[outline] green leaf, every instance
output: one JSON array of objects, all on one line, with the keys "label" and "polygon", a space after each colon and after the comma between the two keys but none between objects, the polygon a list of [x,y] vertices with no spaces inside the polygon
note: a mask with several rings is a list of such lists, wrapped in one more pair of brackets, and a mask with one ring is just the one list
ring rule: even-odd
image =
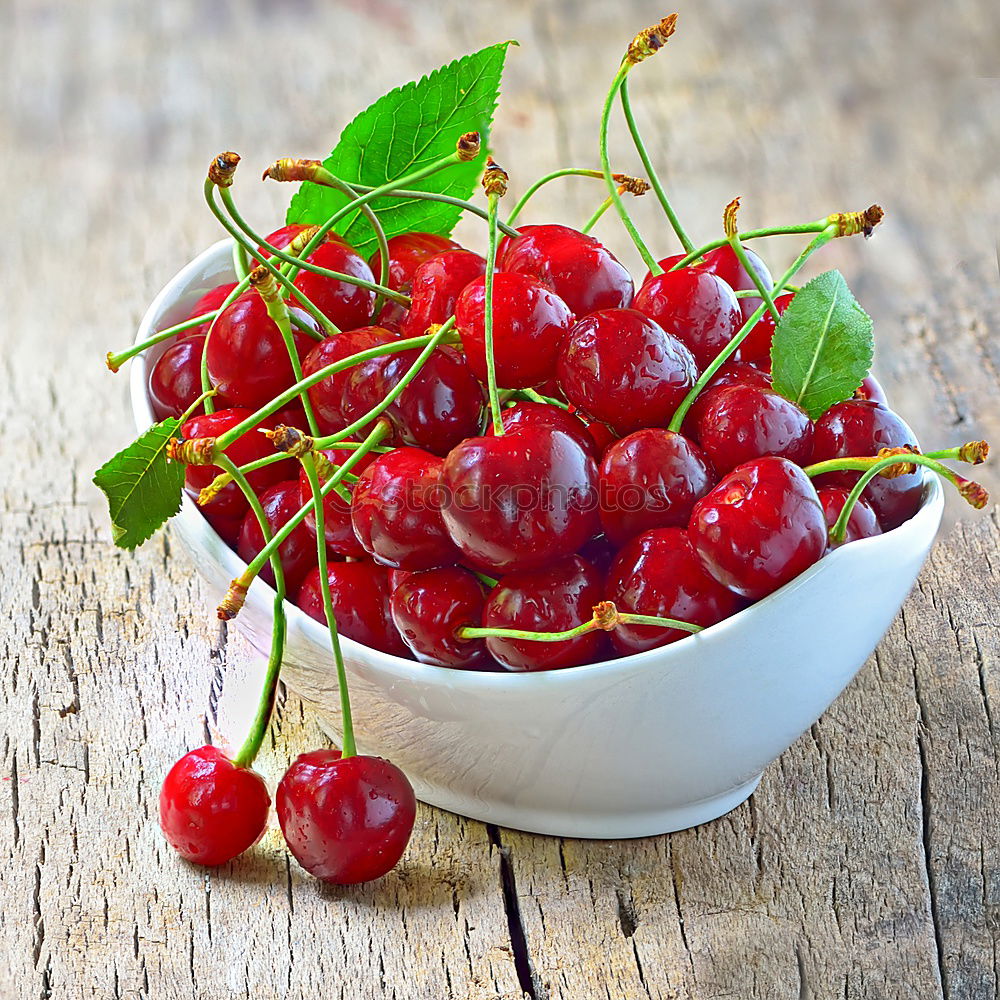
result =
[{"label": "green leaf", "polygon": [[821,416],[829,407],[851,397],[870,370],[873,356],[872,321],[854,297],[840,272],[833,270],[820,275],[801,288],[792,299],[776,327],[771,352],[774,390],[799,406],[814,420]]},{"label": "green leaf", "polygon": [[[453,152],[461,134],[478,130],[483,136],[482,154],[474,160],[453,165],[412,184],[413,189],[441,193],[464,200],[471,196],[481,175],[486,157],[486,138],[495,111],[506,53],[511,42],[502,42],[456,60],[425,77],[387,93],[347,125],[324,166],[346,182],[375,186],[399,179]],[[433,201],[422,201],[385,197],[370,203],[388,237],[416,230],[448,236],[462,214],[460,208]],[[286,217],[287,223],[321,224],[350,201],[343,193],[305,181],[292,199]],[[377,247],[373,229],[360,210],[348,214],[334,228],[365,257]]]},{"label": "green leaf", "polygon": [[181,424],[177,418],[170,418],[151,427],[132,443],[113,457],[95,473],[93,481],[108,497],[114,544],[125,549],[133,549],[145,541],[180,509],[185,469],[181,462],[167,462],[166,443],[176,434]]}]

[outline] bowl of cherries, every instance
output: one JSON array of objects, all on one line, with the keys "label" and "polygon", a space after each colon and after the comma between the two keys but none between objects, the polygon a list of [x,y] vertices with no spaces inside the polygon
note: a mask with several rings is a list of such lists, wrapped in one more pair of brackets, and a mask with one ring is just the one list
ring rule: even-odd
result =
[{"label": "bowl of cherries", "polygon": [[[279,676],[312,707],[340,747],[300,758],[277,786],[278,816],[290,848],[307,869],[331,881],[362,881],[396,864],[413,822],[413,797],[467,816],[532,832],[598,838],[655,835],[715,819],[752,795],[764,769],[825,711],[873,651],[913,585],[941,523],[945,483],[979,507],[986,494],[945,462],[975,464],[987,456],[984,441],[924,452],[871,373],[872,324],[835,270],[794,285],[803,265],[830,240],[872,233],[882,209],[832,214],[810,223],[740,232],[735,201],[725,209],[721,236],[698,245],[684,231],[633,129],[650,182],[611,172],[607,139],[608,113],[632,69],[661,47],[675,27],[671,17],[636,36],[611,87],[601,124],[600,168],[557,172],[533,185],[501,221],[508,178],[473,131],[457,135],[434,161],[374,179],[338,171],[338,160],[277,160],[264,178],[303,182],[284,226],[264,236],[244,219],[234,201],[235,153],[213,159],[205,194],[228,235],[178,272],[149,307],[132,348],[108,358],[114,370],[132,356],[131,403],[140,439],[98,473],[121,544],[141,542],[165,518],[219,598],[218,616],[234,621],[269,663],[254,730],[235,757],[211,758],[233,786],[252,772]],[[211,864],[240,851],[190,847],[210,827],[196,785],[207,764],[184,757],[164,784],[163,829],[182,855]],[[566,173],[592,176],[603,197],[594,217],[579,228],[545,219],[537,189]],[[682,249],[662,258],[646,247],[623,199],[644,193],[653,184]],[[467,213],[483,222],[478,250],[451,241],[450,225],[398,226],[386,203]],[[614,209],[649,269],[637,280],[589,230],[603,211]],[[803,252],[774,273],[754,250],[771,233],[802,233]],[[426,182],[453,170],[481,185],[484,199],[465,201]],[[246,849],[270,800],[262,782],[228,802],[251,800]],[[155,525],[130,522],[130,503],[145,490],[148,508],[169,493]],[[360,820],[366,793],[388,820]],[[540,221],[520,223],[527,205]]]}]

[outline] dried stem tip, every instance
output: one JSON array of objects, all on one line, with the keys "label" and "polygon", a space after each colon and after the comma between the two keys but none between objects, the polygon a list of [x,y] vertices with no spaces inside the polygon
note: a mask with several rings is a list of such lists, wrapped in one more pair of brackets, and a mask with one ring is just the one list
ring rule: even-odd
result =
[{"label": "dried stem tip", "polygon": [[740,198],[736,197],[725,207],[723,218],[725,234],[728,240],[736,237],[738,233],[737,219],[737,215],[740,205]]},{"label": "dried stem tip", "polygon": [[674,13],[663,18],[656,24],[638,33],[629,45],[624,61],[632,65],[636,64],[655,54],[666,42],[675,31],[678,14]]},{"label": "dried stem tip", "polygon": [[264,265],[258,265],[251,270],[248,276],[249,283],[260,295],[267,304],[280,298],[280,290],[274,274]]},{"label": "dried stem tip", "polygon": [[166,456],[170,460],[188,465],[209,465],[213,464],[216,445],[216,437],[206,437],[186,441],[179,438],[171,438],[166,444]]},{"label": "dried stem tip", "polygon": [[983,509],[989,501],[989,495],[986,489],[976,482],[956,476],[956,485],[961,496],[975,509]]},{"label": "dried stem tip", "polygon": [[602,601],[593,607],[593,619],[596,623],[597,627],[605,631],[613,631],[620,621],[620,616],[615,604],[609,601]]},{"label": "dried stem tip", "polygon": [[217,608],[218,618],[223,621],[229,621],[235,618],[244,605],[247,594],[248,586],[237,580],[233,580],[222,603]]},{"label": "dried stem tip", "polygon": [[490,157],[488,157],[482,180],[482,185],[487,195],[492,196],[502,197],[507,193],[508,175],[506,171]]},{"label": "dried stem tip", "polygon": [[880,222],[884,216],[883,209],[877,205],[872,205],[864,211],[847,213],[837,213],[828,217],[828,223],[836,225],[838,229],[837,236],[849,236],[863,233],[866,238],[870,237],[874,229]]},{"label": "dried stem tip", "polygon": [[321,161],[313,159],[300,159],[287,157],[278,159],[263,171],[262,180],[288,181],[293,182],[314,180],[319,170],[323,169]]},{"label": "dried stem tip", "polygon": [[287,246],[285,250],[288,255],[298,257],[319,231],[320,226],[309,226],[298,233]]},{"label": "dried stem tip", "polygon": [[650,190],[650,183],[645,179],[621,173],[612,174],[612,179],[619,185],[619,193],[629,193],[635,196],[642,196]]},{"label": "dried stem tip", "polygon": [[481,148],[481,138],[480,133],[476,131],[464,133],[458,140],[456,146],[456,150],[459,160],[465,162],[473,160],[479,155]]},{"label": "dried stem tip", "polygon": [[115,361],[113,352],[108,352],[106,356],[106,366],[111,372],[116,373],[120,370],[120,366]]},{"label": "dried stem tip", "polygon": [[234,152],[222,152],[213,160],[208,169],[208,180],[218,187],[227,188],[232,185],[236,169],[240,161],[240,156]]},{"label": "dried stem tip", "polygon": [[279,424],[272,430],[264,430],[264,434],[270,439],[276,450],[283,452],[292,456],[297,457],[313,451],[315,446],[315,439],[292,426]]},{"label": "dried stem tip", "polygon": [[232,476],[227,473],[221,473],[206,486],[201,489],[196,500],[197,505],[203,506],[211,502],[225,486],[229,484],[232,480]]},{"label": "dried stem tip", "polygon": [[984,440],[979,440],[966,443],[960,447],[958,457],[959,461],[974,465],[980,464],[986,460],[989,454],[990,448],[988,443]]},{"label": "dried stem tip", "polygon": [[[916,472],[916,465],[911,462],[903,462],[898,464],[888,466],[880,470],[879,475],[885,478],[890,479]],[[880,460],[893,456],[900,455],[919,454],[916,448],[908,445],[894,448],[883,448],[878,451],[877,456]]]}]

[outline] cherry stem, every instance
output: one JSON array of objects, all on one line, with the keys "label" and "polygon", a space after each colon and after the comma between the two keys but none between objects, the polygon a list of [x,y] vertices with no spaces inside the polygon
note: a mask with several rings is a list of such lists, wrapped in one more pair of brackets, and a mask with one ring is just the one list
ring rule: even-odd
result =
[{"label": "cherry stem", "polygon": [[767,287],[757,269],[753,267],[739,237],[736,227],[736,213],[739,207],[740,199],[736,198],[727,206],[724,216],[726,230],[729,244],[745,272],[750,277],[776,323],[780,321],[780,314],[774,302],[772,290]]},{"label": "cherry stem", "polygon": [[[268,728],[274,705],[283,657],[286,632],[286,622],[283,604],[285,596],[285,582],[281,562],[275,547],[271,564],[275,580],[271,645],[265,676],[264,685],[255,716],[245,741],[233,759],[234,765],[242,768],[251,766],[259,752]],[[259,500],[243,474],[227,456],[221,456],[219,463],[239,486],[259,523],[265,542],[271,539],[270,526]]]},{"label": "cherry stem", "polygon": [[647,266],[653,276],[664,272],[642,239],[630,217],[618,192],[618,186],[612,174],[608,149],[608,135],[610,114],[615,99],[632,65],[625,60],[614,78],[603,107],[600,126],[599,148],[604,178],[610,194],[621,221]]},{"label": "cherry stem", "polygon": [[161,331],[144,340],[120,352],[114,353],[108,352],[106,363],[108,368],[113,372],[117,373],[123,364],[127,361],[151,347],[180,333],[215,319],[218,314],[219,310],[213,310],[191,318]]},{"label": "cherry stem", "polygon": [[343,658],[329,584],[325,532],[324,505],[320,497],[320,484],[313,455],[307,452],[299,457],[307,477],[312,495],[315,514],[317,545],[317,558],[323,607],[336,666],[341,703],[343,736],[342,743],[342,758],[357,754],[346,671]]},{"label": "cherry stem", "polygon": [[[766,301],[762,303],[704,371],[676,410],[668,426],[669,431],[679,432],[684,419],[696,399],[726,361],[730,358],[763,315],[768,307]],[[801,268],[813,253],[838,235],[838,229],[833,225],[829,225],[811,241],[775,285],[773,294],[780,294],[785,285]]]},{"label": "cherry stem", "polygon": [[613,204],[612,198],[610,196],[605,199],[587,221],[580,231],[584,234],[589,234],[593,228],[600,219]]},{"label": "cherry stem", "polygon": [[556,406],[564,410],[569,408],[569,404],[560,400],[540,394],[536,390],[529,388],[514,391],[516,395],[530,401],[548,405]]},{"label": "cherry stem", "polygon": [[[300,508],[266,543],[237,580],[233,581],[226,599],[220,607],[220,618],[224,607],[231,612],[227,617],[234,617],[242,605],[239,594],[245,595],[246,590],[267,562],[273,558],[281,545],[315,507],[316,499],[311,499]],[[381,420],[350,457],[345,460],[319,490],[320,499],[325,498],[361,460],[371,447],[380,443],[392,430],[387,420]],[[227,458],[230,468],[223,467],[231,474],[238,470]],[[238,604],[230,604],[230,597],[235,590]]]},{"label": "cherry stem", "polygon": [[623,113],[635,146],[642,162],[648,179],[677,237],[688,254],[693,250],[693,244],[679,220],[668,198],[645,146],[632,111],[628,87],[628,79],[626,74],[620,85],[620,101]]},{"label": "cherry stem", "polygon": [[603,180],[604,174],[602,170],[579,168],[563,168],[544,175],[531,184],[515,205],[507,219],[507,225],[512,226],[532,196],[544,185],[554,180],[565,177],[576,176],[586,177]]},{"label": "cherry stem", "polygon": [[[203,343],[200,364],[200,378],[203,391],[209,390],[212,386],[208,370],[207,352],[210,339],[218,321],[219,316],[249,287],[249,277],[238,282],[235,288],[231,291],[222,304],[210,324]],[[205,414],[211,414],[215,412],[214,398],[210,396],[205,401]]]},{"label": "cherry stem", "polygon": [[248,277],[250,268],[246,251],[242,244],[234,240],[232,248],[232,259],[234,271],[238,282]]},{"label": "cherry stem", "polygon": [[600,616],[595,608],[595,614],[593,618],[570,629],[557,632],[544,632],[502,628],[476,627],[466,626],[457,630],[456,636],[462,640],[494,637],[543,642],[558,642],[567,641],[600,629],[611,632],[618,624],[629,624],[678,629],[692,633],[703,631],[702,626],[669,618],[625,613],[614,610],[610,619]]},{"label": "cherry stem", "polygon": [[505,433],[502,418],[502,410],[498,392],[495,363],[493,335],[494,312],[493,305],[493,290],[497,248],[497,230],[499,194],[491,192],[488,197],[489,220],[487,261],[484,279],[484,331],[488,392],[494,434],[499,437]]}]

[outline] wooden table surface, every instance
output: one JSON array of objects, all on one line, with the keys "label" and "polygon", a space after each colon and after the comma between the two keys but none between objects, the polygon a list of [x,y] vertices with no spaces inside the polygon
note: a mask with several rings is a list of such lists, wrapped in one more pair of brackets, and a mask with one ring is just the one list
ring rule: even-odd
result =
[{"label": "wooden table surface", "polygon": [[[773,766],[750,801],[716,823],[674,835],[622,843],[561,840],[501,830],[422,806],[405,862],[379,883],[355,889],[322,888],[291,863],[274,829],[251,855],[213,873],[184,866],[163,843],[154,816],[159,782],[168,763],[209,734],[251,660],[247,643],[217,624],[204,587],[167,531],[133,555],[115,550],[91,471],[131,437],[124,376],[106,372],[102,355],[127,343],[148,300],[183,263],[218,236],[199,194],[209,157],[231,147],[246,156],[237,196],[259,226],[276,225],[288,189],[255,183],[260,168],[280,154],[322,155],[351,115],[389,88],[490,41],[515,37],[494,144],[517,192],[547,168],[595,165],[598,107],[628,38],[666,11],[644,2],[407,3],[393,0],[131,4],[8,0],[3,5],[0,123],[3,303],[0,318],[2,759],[0,790],[0,996],[7,998],[522,998],[994,998],[1000,973],[998,512],[949,509],[948,524],[902,614],[846,694]],[[897,406],[934,447],[1000,432],[1000,331],[996,241],[1000,187],[1000,7],[986,0],[953,4],[704,0],[682,5],[679,35],[634,78],[633,100],[684,216],[696,234],[717,234],[724,203],[742,194],[744,224],[808,219],[881,201],[888,215],[874,240],[839,241],[818,267],[839,266],[876,322],[879,372]],[[260,766],[274,780],[289,757],[324,740],[303,704],[287,696]],[[597,184],[583,180],[548,188],[546,215],[580,225],[602,196]],[[657,250],[674,249],[650,195],[635,211]],[[620,167],[637,169],[621,127],[613,135]],[[599,232],[638,268],[611,219]],[[778,267],[796,248],[775,240],[764,253]],[[483,231],[469,224],[461,232],[477,246]],[[1000,486],[995,466],[981,479]]]}]

